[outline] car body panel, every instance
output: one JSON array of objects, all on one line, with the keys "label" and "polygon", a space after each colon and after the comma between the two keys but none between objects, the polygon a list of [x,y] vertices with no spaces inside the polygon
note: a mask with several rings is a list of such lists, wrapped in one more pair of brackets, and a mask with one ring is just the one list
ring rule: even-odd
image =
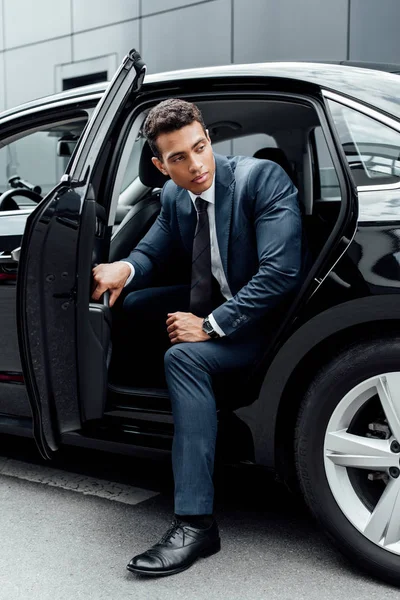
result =
[{"label": "car body panel", "polygon": [[400,218],[397,222],[360,224],[356,235],[348,254],[353,261],[363,280],[366,289],[370,295],[392,294],[400,292]]},{"label": "car body panel", "polygon": [[[400,69],[399,65],[379,65],[379,63],[365,63],[365,67],[361,67],[361,63],[351,63],[346,61],[341,63],[272,62],[186,69],[147,75],[143,88],[144,93],[149,87],[162,86],[179,81],[198,80],[213,80],[217,78],[278,78],[308,82],[359,100],[364,103],[375,106],[384,111],[400,118],[400,80],[396,74]],[[50,107],[61,102],[65,104],[69,102],[83,101],[89,98],[99,99],[106,89],[106,84],[102,83],[69,90],[58,94],[37,99],[15,108],[0,113],[0,125],[2,120],[11,117],[15,118],[19,113],[40,110],[46,103]],[[382,88],[385,88],[385,95],[382,94]]]},{"label": "car body panel", "polygon": [[[352,300],[331,307],[312,318],[301,326],[286,341],[274,358],[268,369],[257,402],[257,424],[253,426],[255,445],[256,461],[272,469],[279,468],[276,451],[280,444],[278,422],[280,415],[288,415],[291,404],[298,406],[301,398],[295,395],[285,397],[285,391],[289,389],[289,383],[295,372],[310,366],[308,362],[301,364],[306,359],[311,357],[313,352],[322,353],[321,344],[330,345],[329,352],[322,355],[332,357],[340,347],[339,342],[334,339],[339,334],[363,326],[372,324],[376,325],[391,324],[396,320],[400,325],[400,306],[398,294],[388,294],[379,296],[369,296]],[[310,374],[305,371],[298,373],[297,382],[310,380]],[[347,344],[353,340],[347,336]],[[361,339],[360,332],[356,339]],[[313,364],[318,364],[316,358]]]},{"label": "car body panel", "polygon": [[44,198],[28,218],[22,242],[17,289],[17,324],[23,373],[33,414],[35,439],[43,456],[48,457],[58,448],[60,434],[80,429],[87,416],[81,395],[92,394],[98,407],[90,416],[94,418],[102,416],[107,380],[100,375],[105,371],[104,353],[107,349],[107,324],[99,325],[105,338],[99,340],[95,329],[98,321],[108,321],[108,307],[93,307],[91,311],[89,306],[91,269],[93,265],[93,246],[97,230],[101,236],[106,227],[107,214],[102,215],[93,195],[91,174],[99,152],[123,102],[139,90],[144,77],[145,67],[139,55],[132,51],[124,60],[97,107],[83,135],[68,175],[64,176],[60,184]]},{"label": "car body panel", "polygon": [[[397,75],[356,67],[314,63],[265,63],[256,65],[235,65],[186,70],[147,76],[140,93],[140,99],[153,101],[157,96],[170,95],[175,91],[190,93],[195,83],[198,89],[214,94],[237,85],[256,91],[281,91],[286,85],[300,93],[314,93],[316,101],[323,105],[322,89],[327,89],[389,114],[395,118],[400,118],[400,80]],[[276,437],[275,426],[278,420],[280,394],[284,394],[285,386],[295,371],[296,360],[301,361],[319,342],[312,342],[321,334],[330,335],[331,310],[342,309],[348,317],[344,317],[342,323],[349,327],[374,320],[374,308],[360,315],[348,303],[349,293],[344,286],[343,297],[337,302],[344,302],[337,307],[319,306],[319,314],[307,315],[307,307],[300,307],[302,312],[295,325],[284,333],[281,347],[271,361],[259,398],[253,405],[237,412],[251,430],[257,462],[274,468]],[[37,100],[0,114],[0,123],[11,129],[19,121],[27,122],[30,114],[34,118],[41,114],[56,114],[56,110],[71,109],[96,105],[106,88],[103,83]],[[356,211],[343,216],[340,235],[336,231],[337,243],[333,262],[324,273],[323,278],[312,282],[315,297],[320,298],[329,284],[328,273],[334,267],[334,272],[340,279],[350,262],[357,271],[360,263],[355,257],[357,247],[364,244],[357,231],[354,241],[350,243],[355,232]],[[356,190],[335,132],[334,126],[325,107],[326,126],[331,134],[331,149],[335,157],[337,170],[342,178],[342,194],[355,198]],[[380,293],[373,288],[366,285],[368,274],[373,267],[366,264],[361,266],[364,276],[358,275],[356,296]],[[384,236],[386,247],[395,254],[393,243],[389,241],[393,235],[393,229],[389,234],[378,228],[372,235]],[[82,179],[86,171],[75,162],[70,173],[79,172],[77,179]],[[80,407],[76,406],[76,418],[72,428],[83,422]],[[10,221],[17,231],[22,224],[10,214]],[[83,163],[94,161],[98,148],[89,157],[89,150]],[[133,440],[139,433],[131,426],[129,437]],[[384,98],[380,97],[382,86],[388,91]],[[128,432],[129,428],[121,422],[121,430]],[[386,294],[389,286],[384,285],[381,294]],[[66,440],[69,434],[64,432],[60,437]],[[24,403],[24,394],[19,394],[20,402]],[[346,209],[351,212],[353,207],[350,202]],[[1,387],[10,384],[0,383],[0,397],[2,394]],[[0,400],[0,414],[4,404]],[[71,430],[70,425],[61,431]],[[291,360],[284,360],[289,353]],[[54,440],[54,448],[59,440]],[[392,301],[388,306],[394,306]]]},{"label": "car body panel", "polygon": [[43,107],[49,110],[53,110],[61,107],[64,108],[75,105],[85,104],[87,102],[98,102],[106,91],[107,85],[102,83],[94,85],[71,89],[71,90],[36,99],[21,105],[5,110],[0,113],[0,117],[2,125],[24,115],[32,115],[43,112]]},{"label": "car body panel", "polygon": [[[358,100],[400,118],[400,80],[396,74],[382,72],[370,69],[363,69],[356,67],[345,67],[334,64],[304,63],[282,63],[278,62],[243,65],[230,65],[223,67],[209,67],[162,73],[162,82],[166,84],[193,79],[212,79],[233,77],[238,80],[246,78],[277,78],[310,83]],[[160,75],[150,75],[146,80],[147,86],[160,84]],[[382,94],[382,86],[385,90],[385,94]]]}]

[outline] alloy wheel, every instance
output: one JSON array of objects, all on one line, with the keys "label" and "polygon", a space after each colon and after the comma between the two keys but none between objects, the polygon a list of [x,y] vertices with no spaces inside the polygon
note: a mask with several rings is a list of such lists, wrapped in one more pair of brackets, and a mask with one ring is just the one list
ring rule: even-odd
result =
[{"label": "alloy wheel", "polygon": [[367,539],[388,551],[400,555],[400,372],[391,372],[372,377],[360,383],[351,389],[336,406],[327,426],[324,443],[324,462],[327,479],[332,493],[338,505],[346,517]]}]

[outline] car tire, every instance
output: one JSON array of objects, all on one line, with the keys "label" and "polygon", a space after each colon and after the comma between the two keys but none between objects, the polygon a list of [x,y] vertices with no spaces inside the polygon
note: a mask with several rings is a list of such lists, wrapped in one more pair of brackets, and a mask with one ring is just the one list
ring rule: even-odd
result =
[{"label": "car tire", "polygon": [[[295,431],[295,463],[301,489],[306,502],[322,528],[342,553],[369,573],[391,584],[400,585],[400,538],[400,493],[399,461],[400,455],[400,439],[396,440],[392,430],[400,432],[394,413],[390,412],[391,401],[400,408],[400,338],[376,340],[355,344],[340,353],[320,370],[309,387],[300,406]],[[363,448],[360,452],[351,450],[355,448]],[[384,533],[384,519],[388,521]],[[375,444],[378,449],[369,450]],[[392,445],[397,440],[399,446]]]}]

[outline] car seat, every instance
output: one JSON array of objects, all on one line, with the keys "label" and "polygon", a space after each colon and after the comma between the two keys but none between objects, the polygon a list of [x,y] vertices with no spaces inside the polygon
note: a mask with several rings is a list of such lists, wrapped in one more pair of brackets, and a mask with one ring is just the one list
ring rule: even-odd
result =
[{"label": "car seat", "polygon": [[137,245],[153,224],[161,209],[160,197],[161,193],[161,189],[168,178],[163,175],[152,163],[151,158],[153,154],[147,142],[143,146],[139,164],[139,176],[140,180],[145,186],[149,188],[149,193],[143,198],[137,200],[130,208],[117,229],[112,236],[111,241],[109,257],[109,262],[113,262],[127,257],[132,249]]},{"label": "car seat", "polygon": [[293,182],[296,186],[296,175],[286,155],[282,149],[274,147],[266,147],[256,151],[253,156],[255,158],[272,161],[276,163],[282,167]]}]

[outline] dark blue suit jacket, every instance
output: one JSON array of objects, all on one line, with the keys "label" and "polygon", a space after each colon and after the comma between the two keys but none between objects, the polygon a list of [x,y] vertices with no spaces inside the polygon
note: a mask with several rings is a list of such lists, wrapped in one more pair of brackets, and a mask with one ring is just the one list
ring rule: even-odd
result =
[{"label": "dark blue suit jacket", "polygon": [[[284,170],[274,162],[246,157],[226,157],[215,155],[216,164],[215,187],[215,214],[217,235],[222,263],[233,298],[225,302],[213,311],[213,316],[227,336],[265,316],[299,285],[302,274],[302,225],[296,189]],[[148,233],[126,259],[135,266],[135,275],[128,289],[140,289],[151,286],[156,272],[163,269],[173,260],[175,269],[179,270],[182,282],[190,283],[190,275],[192,247],[197,218],[195,209],[187,191],[169,180],[164,186],[161,196],[162,209],[160,214]]]}]

